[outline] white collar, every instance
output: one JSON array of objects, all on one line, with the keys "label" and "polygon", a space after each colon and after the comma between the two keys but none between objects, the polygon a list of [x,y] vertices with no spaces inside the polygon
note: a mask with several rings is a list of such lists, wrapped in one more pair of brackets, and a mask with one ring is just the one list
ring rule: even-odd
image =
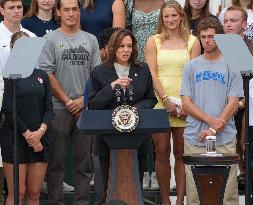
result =
[{"label": "white collar", "polygon": [[[7,34],[11,36],[12,34],[13,36],[13,33],[9,31],[9,29],[4,25],[3,20],[0,24],[0,29]],[[23,29],[22,25],[20,23],[20,31],[24,30]]]}]

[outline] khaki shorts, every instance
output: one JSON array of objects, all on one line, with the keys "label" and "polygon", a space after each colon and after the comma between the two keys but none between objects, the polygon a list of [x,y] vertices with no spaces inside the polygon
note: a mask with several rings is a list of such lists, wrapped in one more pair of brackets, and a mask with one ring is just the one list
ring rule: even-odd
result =
[{"label": "khaki shorts", "polygon": [[[223,202],[224,205],[239,205],[238,189],[237,180],[237,166],[236,164],[231,166],[231,168],[227,182]],[[185,165],[186,181],[186,189],[187,205],[199,205],[200,203],[197,191],[193,177],[191,169],[191,166],[187,165]],[[233,141],[225,145],[219,146],[216,147],[217,153],[221,153],[234,154],[236,153],[236,136]],[[206,152],[206,148],[185,143],[184,144],[184,154],[200,153],[204,153]]]}]

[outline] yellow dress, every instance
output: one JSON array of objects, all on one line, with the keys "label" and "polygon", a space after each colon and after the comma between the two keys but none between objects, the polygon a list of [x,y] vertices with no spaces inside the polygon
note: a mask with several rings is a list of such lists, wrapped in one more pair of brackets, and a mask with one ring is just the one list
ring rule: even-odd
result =
[{"label": "yellow dress", "polygon": [[[190,52],[191,50],[196,37],[192,35],[190,35],[188,42],[188,48],[184,50],[166,50],[160,49],[161,45],[161,39],[160,41],[159,36],[158,34],[153,36],[154,37],[157,49],[157,64],[158,68],[157,75],[160,81],[162,86],[166,93],[166,95],[178,98],[180,98],[179,94],[180,92],[181,85],[182,79],[182,74],[184,65],[190,60]],[[174,117],[170,117],[170,126],[173,127],[185,127],[185,121],[179,118]],[[158,102],[155,107],[155,109],[164,109],[164,107],[161,99],[158,96]]]}]

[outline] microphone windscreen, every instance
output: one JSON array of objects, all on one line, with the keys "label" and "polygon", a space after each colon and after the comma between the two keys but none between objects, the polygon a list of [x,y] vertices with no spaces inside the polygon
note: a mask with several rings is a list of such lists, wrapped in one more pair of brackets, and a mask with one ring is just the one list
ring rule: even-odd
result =
[{"label": "microphone windscreen", "polygon": [[115,84],[114,89],[115,90],[120,90],[121,88],[120,84]]}]

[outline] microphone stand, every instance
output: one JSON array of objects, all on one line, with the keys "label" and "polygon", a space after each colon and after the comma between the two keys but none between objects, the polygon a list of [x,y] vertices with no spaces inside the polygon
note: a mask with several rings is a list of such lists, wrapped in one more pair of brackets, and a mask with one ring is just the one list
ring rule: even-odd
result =
[{"label": "microphone stand", "polygon": [[119,84],[116,84],[114,88],[115,98],[116,96],[117,105],[121,105],[122,92],[121,87]]},{"label": "microphone stand", "polygon": [[249,151],[250,147],[249,148],[249,144],[250,146],[248,133],[249,123],[249,82],[252,77],[253,79],[253,75],[252,71],[241,71],[241,73],[243,80],[244,85],[245,101],[245,182],[246,180],[245,189],[245,205],[251,205],[251,188],[250,183],[251,179],[250,170]]},{"label": "microphone stand", "polygon": [[128,96],[128,104],[131,105],[134,99],[133,98],[133,93],[134,95],[133,89],[133,85],[129,85],[126,90],[126,92]]},{"label": "microphone stand", "polygon": [[13,156],[13,176],[14,180],[13,184],[14,192],[14,205],[19,205],[19,166],[17,156],[18,151],[17,136],[17,118],[16,99],[16,81],[22,77],[20,74],[11,74],[9,78],[12,79],[13,83],[13,114],[14,132],[14,137]]}]

